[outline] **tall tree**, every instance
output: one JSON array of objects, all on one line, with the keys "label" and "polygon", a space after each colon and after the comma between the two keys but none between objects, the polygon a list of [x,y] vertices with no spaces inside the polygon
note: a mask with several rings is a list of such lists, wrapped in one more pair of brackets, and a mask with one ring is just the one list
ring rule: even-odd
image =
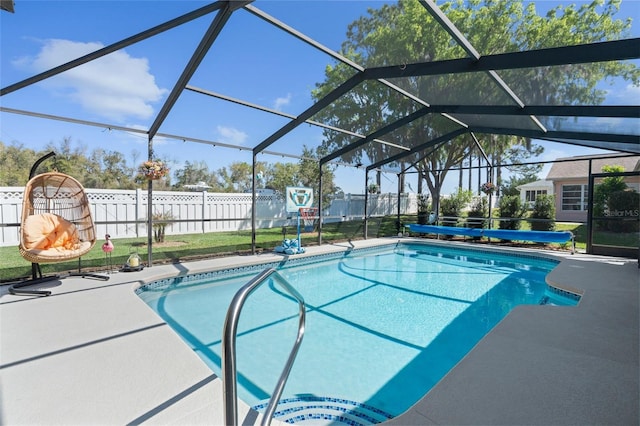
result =
[{"label": "tall tree", "polygon": [[519,195],[519,191],[518,187],[527,183],[533,182],[539,179],[538,174],[543,170],[543,164],[527,164],[517,165],[520,163],[526,163],[533,158],[539,157],[545,149],[541,146],[536,144],[532,144],[528,147],[519,144],[508,147],[505,157],[506,161],[514,165],[505,167],[512,173],[507,181],[497,182],[501,195]]},{"label": "tall tree", "polygon": [[[224,192],[250,192],[252,188],[252,165],[246,162],[233,162],[227,167],[223,167],[215,173],[217,180],[216,185]],[[262,162],[256,162],[256,174],[261,172],[263,176],[266,175],[267,167],[266,163]]]},{"label": "tall tree", "polygon": [[299,165],[295,163],[283,163],[279,162],[271,165],[265,177],[266,179],[266,187],[274,190],[284,195],[287,186],[296,186],[299,181]]},{"label": "tall tree", "polygon": [[57,154],[49,160],[41,165],[48,170],[56,170],[61,173],[67,174],[74,177],[81,182],[85,182],[93,178],[92,174],[96,172],[96,168],[91,167],[86,145],[80,144],[74,146],[70,137],[66,137],[57,143],[51,142],[46,145],[46,152],[52,151]]},{"label": "tall tree", "polygon": [[208,167],[205,161],[193,161],[195,162],[186,161],[183,168],[174,171],[175,181],[172,186],[172,189],[180,190],[184,190],[185,185],[197,184],[199,182],[203,182],[211,186],[214,192],[220,190],[217,187],[217,182]]},{"label": "tall tree", "polygon": [[244,162],[233,162],[227,167],[223,167],[217,171],[217,179],[218,185],[222,190],[224,192],[245,192],[251,189],[251,164]]},{"label": "tall tree", "polygon": [[113,187],[124,189],[133,189],[135,186],[131,178],[134,168],[128,166],[125,156],[121,152],[115,151],[106,151],[103,157],[103,168],[104,172],[109,178],[106,188]]},{"label": "tall tree", "polygon": [[[303,186],[312,188],[314,193],[314,206],[319,206],[319,201],[318,195],[319,193],[319,187],[320,173],[318,156],[325,153],[320,146],[316,152],[310,148],[303,146],[302,158],[299,163],[299,184]],[[334,184],[334,167],[330,165],[324,165],[322,170],[323,190],[323,207],[327,207],[330,201],[331,196],[341,190]]]},{"label": "tall tree", "polygon": [[128,165],[126,157],[121,152],[105,150],[101,148],[94,149],[91,153],[87,153],[86,145],[74,145],[71,138],[67,137],[57,143],[50,142],[44,151],[39,152],[26,148],[21,144],[16,143],[6,146],[0,142],[0,185],[19,186],[26,184],[30,170],[35,161],[47,153],[53,151],[57,155],[44,162],[38,167],[37,172],[58,171],[72,176],[80,181],[84,187],[91,188],[132,189],[136,187],[136,183],[134,179],[136,168]]},{"label": "tall tree", "polygon": [[[619,7],[620,0],[596,1],[578,8],[574,5],[554,8],[544,18],[538,15],[533,3],[526,6],[520,0],[450,0],[439,6],[482,55],[618,39],[628,32],[631,22],[614,19]],[[465,53],[434,20],[424,7],[416,0],[401,0],[396,4],[373,9],[350,25],[340,53],[367,67],[407,64],[411,62],[436,61],[465,57]],[[632,64],[609,62],[562,67],[552,67],[500,72],[501,77],[526,104],[572,104],[584,102],[597,103],[603,101],[605,92],[595,85],[608,76],[621,76],[637,84],[640,79],[638,69]],[[366,135],[418,109],[420,105],[375,81],[366,81],[317,114],[316,118],[328,124]],[[394,84],[428,102],[442,104],[514,104],[486,74],[471,73],[394,79]],[[440,188],[449,168],[469,157],[473,150],[473,140],[466,134],[448,142],[426,157],[406,158],[408,162],[418,161],[416,166],[427,183],[434,199],[439,199]],[[410,147],[427,142],[458,128],[458,124],[440,115],[429,115],[380,138],[386,141]],[[350,67],[341,63],[326,68],[324,82],[318,84],[312,95],[319,100],[355,73]],[[390,144],[370,143],[347,153],[341,159],[355,163],[368,159],[374,161],[399,152]],[[500,161],[506,149],[516,143],[524,143],[519,138],[504,136],[488,136],[480,139],[485,149],[493,148],[493,159]],[[330,134],[327,130],[328,141],[324,146],[334,150],[353,142],[352,136]],[[526,116],[521,124],[531,126]]]},{"label": "tall tree", "polygon": [[72,176],[81,182],[83,186],[90,188],[111,189],[132,189],[136,187],[136,182],[133,177],[137,167],[127,165],[127,160],[124,154],[118,151],[111,151],[97,148],[89,153],[85,144],[74,144],[69,136],[57,143],[51,142],[46,146],[46,152],[54,151],[56,155],[42,165],[42,170],[55,170]]},{"label": "tall tree", "polygon": [[30,168],[40,156],[40,154],[31,149],[25,148],[23,144],[17,143],[13,143],[7,146],[0,141],[0,186],[24,186],[28,180]]},{"label": "tall tree", "polygon": [[92,151],[91,155],[87,164],[87,175],[83,184],[88,187],[95,188],[108,188],[133,189],[137,186],[131,177],[134,172],[134,168],[128,166],[125,156],[121,153],[116,151],[107,151],[99,148]]}]

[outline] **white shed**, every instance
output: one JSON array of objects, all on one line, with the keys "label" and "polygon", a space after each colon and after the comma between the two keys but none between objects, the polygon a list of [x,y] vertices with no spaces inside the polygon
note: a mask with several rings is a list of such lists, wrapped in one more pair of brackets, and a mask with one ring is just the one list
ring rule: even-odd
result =
[{"label": "white shed", "polygon": [[520,196],[522,202],[529,206],[529,208],[533,207],[535,200],[538,195],[552,195],[554,186],[552,181],[546,180],[539,180],[532,182],[519,186]]}]

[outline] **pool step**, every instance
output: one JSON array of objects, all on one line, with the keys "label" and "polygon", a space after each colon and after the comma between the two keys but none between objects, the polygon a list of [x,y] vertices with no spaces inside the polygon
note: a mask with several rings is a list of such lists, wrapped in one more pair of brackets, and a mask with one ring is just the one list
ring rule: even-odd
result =
[{"label": "pool step", "polygon": [[[339,425],[362,426],[376,424],[391,419],[393,416],[383,411],[371,406],[353,401],[339,398],[313,396],[309,395],[282,399],[279,403],[273,418],[291,424],[299,424],[319,426],[326,425]],[[262,412],[266,409],[269,401],[265,400],[254,406],[255,410]]]}]

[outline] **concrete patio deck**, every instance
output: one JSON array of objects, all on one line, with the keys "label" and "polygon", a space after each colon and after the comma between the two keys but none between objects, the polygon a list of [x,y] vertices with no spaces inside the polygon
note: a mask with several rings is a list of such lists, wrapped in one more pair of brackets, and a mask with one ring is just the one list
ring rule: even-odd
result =
[{"label": "concrete patio deck", "polygon": [[[279,254],[262,254],[156,266],[137,272],[112,274],[108,282],[73,277],[43,285],[54,293],[46,298],[7,295],[7,285],[0,288],[0,364],[1,380],[0,424],[223,424],[221,381],[133,291],[141,284],[166,277],[283,259]],[[515,309],[412,409],[387,423],[395,425],[462,424],[584,424],[639,425],[639,291],[640,271],[636,260],[611,258],[544,251],[542,255],[563,260],[547,277],[548,283],[583,294],[578,307],[522,306]],[[243,425],[258,424],[261,417],[240,401],[239,418]],[[348,244],[307,247],[307,255],[347,250]],[[354,242],[356,248],[398,240],[386,239]],[[524,253],[532,250],[510,249]]]}]

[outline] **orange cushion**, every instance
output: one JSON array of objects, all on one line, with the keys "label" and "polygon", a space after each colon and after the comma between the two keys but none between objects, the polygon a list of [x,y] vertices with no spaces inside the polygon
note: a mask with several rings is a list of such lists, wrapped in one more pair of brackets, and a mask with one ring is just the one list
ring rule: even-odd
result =
[{"label": "orange cushion", "polygon": [[25,249],[37,249],[46,250],[50,248],[55,248],[74,249],[79,242],[78,234],[75,225],[58,215],[47,213],[28,216],[23,225],[23,245]]},{"label": "orange cushion", "polygon": [[75,248],[79,241],[78,235],[76,227],[73,223],[68,221],[63,218],[58,216],[60,220],[59,224],[56,228],[56,239],[52,243],[52,247],[55,248],[60,247],[69,250],[75,249]]}]

